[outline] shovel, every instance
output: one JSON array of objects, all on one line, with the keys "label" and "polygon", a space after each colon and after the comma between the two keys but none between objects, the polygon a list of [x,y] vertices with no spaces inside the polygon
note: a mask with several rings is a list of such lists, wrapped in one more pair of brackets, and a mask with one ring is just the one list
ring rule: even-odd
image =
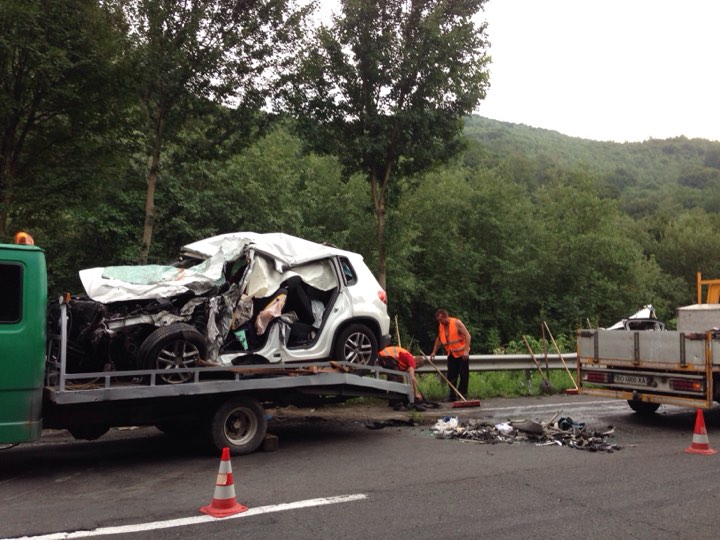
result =
[{"label": "shovel", "polygon": [[528,350],[536,366],[541,378],[540,388],[541,392],[546,393],[553,393],[554,389],[552,384],[548,377],[544,374],[541,367],[539,362],[536,358],[529,343],[523,334],[522,338],[525,343]]}]

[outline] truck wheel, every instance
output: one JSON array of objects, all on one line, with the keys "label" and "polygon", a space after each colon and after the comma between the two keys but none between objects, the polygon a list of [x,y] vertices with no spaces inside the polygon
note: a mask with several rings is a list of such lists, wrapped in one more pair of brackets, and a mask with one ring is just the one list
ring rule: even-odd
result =
[{"label": "truck wheel", "polygon": [[140,347],[139,354],[141,365],[146,369],[156,369],[169,371],[159,376],[161,381],[170,384],[184,383],[193,378],[192,373],[172,373],[176,369],[196,367],[199,360],[205,358],[207,354],[207,344],[204,336],[193,326],[183,323],[174,323],[157,329],[148,336]]},{"label": "truck wheel", "polygon": [[652,414],[656,412],[660,406],[660,404],[635,400],[628,400],[628,404],[632,410],[639,414],[647,415]]},{"label": "truck wheel", "polygon": [[232,455],[244,455],[255,451],[263,441],[267,430],[267,420],[264,409],[257,401],[251,398],[236,397],[225,401],[217,410],[211,419],[210,432],[213,444],[219,451],[228,446]]},{"label": "truck wheel", "polygon": [[335,351],[335,359],[338,361],[366,365],[374,365],[377,360],[378,348],[377,341],[373,332],[366,326],[359,324],[353,324],[344,329],[340,334],[336,342]]},{"label": "truck wheel", "polygon": [[89,425],[85,426],[75,426],[71,428],[68,428],[69,433],[77,440],[96,440],[109,431],[109,427],[102,425]]}]

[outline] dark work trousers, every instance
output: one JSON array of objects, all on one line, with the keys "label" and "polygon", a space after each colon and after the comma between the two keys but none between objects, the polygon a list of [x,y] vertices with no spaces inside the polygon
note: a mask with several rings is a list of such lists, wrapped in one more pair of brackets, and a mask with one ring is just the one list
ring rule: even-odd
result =
[{"label": "dark work trousers", "polygon": [[[462,360],[462,358],[448,355],[447,360],[447,378],[458,390],[463,396],[467,396],[469,379],[469,361]],[[461,398],[459,397],[453,389],[448,386],[448,398],[451,402]]]}]

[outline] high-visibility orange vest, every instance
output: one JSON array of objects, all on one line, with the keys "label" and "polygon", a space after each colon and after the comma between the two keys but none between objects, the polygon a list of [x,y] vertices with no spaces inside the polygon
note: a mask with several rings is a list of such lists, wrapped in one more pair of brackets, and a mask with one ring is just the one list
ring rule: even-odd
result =
[{"label": "high-visibility orange vest", "polygon": [[396,361],[397,365],[397,369],[402,371],[406,371],[409,367],[405,361],[401,357],[400,353],[403,352],[410,354],[406,349],[400,347],[394,346],[389,346],[384,349],[377,354],[384,358],[392,358]]},{"label": "high-visibility orange vest", "polygon": [[458,332],[457,325],[458,318],[449,317],[449,335],[445,336],[445,327],[441,322],[439,325],[438,336],[448,355],[459,357],[463,355],[466,343],[464,337]]}]

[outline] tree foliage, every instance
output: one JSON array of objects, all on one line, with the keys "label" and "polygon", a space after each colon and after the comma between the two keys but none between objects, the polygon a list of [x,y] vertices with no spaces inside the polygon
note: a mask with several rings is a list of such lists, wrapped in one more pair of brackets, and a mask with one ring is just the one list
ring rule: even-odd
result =
[{"label": "tree foliage", "polygon": [[297,32],[304,10],[295,10],[292,0],[195,0],[186,3],[169,0],[116,0],[114,4],[125,16],[129,41],[127,56],[131,66],[132,81],[138,96],[145,122],[146,150],[148,161],[145,213],[140,260],[146,261],[149,253],[155,219],[155,192],[160,170],[161,156],[166,139],[171,139],[194,112],[193,107],[208,101],[225,104],[235,111],[233,122],[222,126],[229,130],[244,129],[250,133],[253,119],[270,93],[271,68],[286,50],[287,45],[297,40]]},{"label": "tree foliage", "polygon": [[[122,78],[115,63],[118,37],[111,26],[110,14],[102,10],[94,0],[8,0],[0,3],[0,239],[7,237],[9,225],[15,228],[32,224],[30,206],[53,196],[57,197],[73,189],[69,180],[79,172],[102,166],[102,153],[87,152],[89,147],[97,148],[95,142],[106,133],[121,100]],[[52,167],[55,171],[53,181],[45,173]],[[46,182],[37,181],[41,175]]]},{"label": "tree foliage", "polygon": [[462,120],[484,97],[488,83],[485,24],[475,24],[473,17],[478,14],[486,0],[437,0],[408,2],[404,0],[341,0],[341,11],[329,27],[321,26],[298,58],[297,73],[288,83],[285,100],[299,120],[302,133],[316,151],[338,155],[346,174],[359,173],[368,178],[377,226],[378,269],[381,283],[385,284],[386,262],[384,230],[391,176],[404,177],[422,172],[448,160],[462,148]]}]

